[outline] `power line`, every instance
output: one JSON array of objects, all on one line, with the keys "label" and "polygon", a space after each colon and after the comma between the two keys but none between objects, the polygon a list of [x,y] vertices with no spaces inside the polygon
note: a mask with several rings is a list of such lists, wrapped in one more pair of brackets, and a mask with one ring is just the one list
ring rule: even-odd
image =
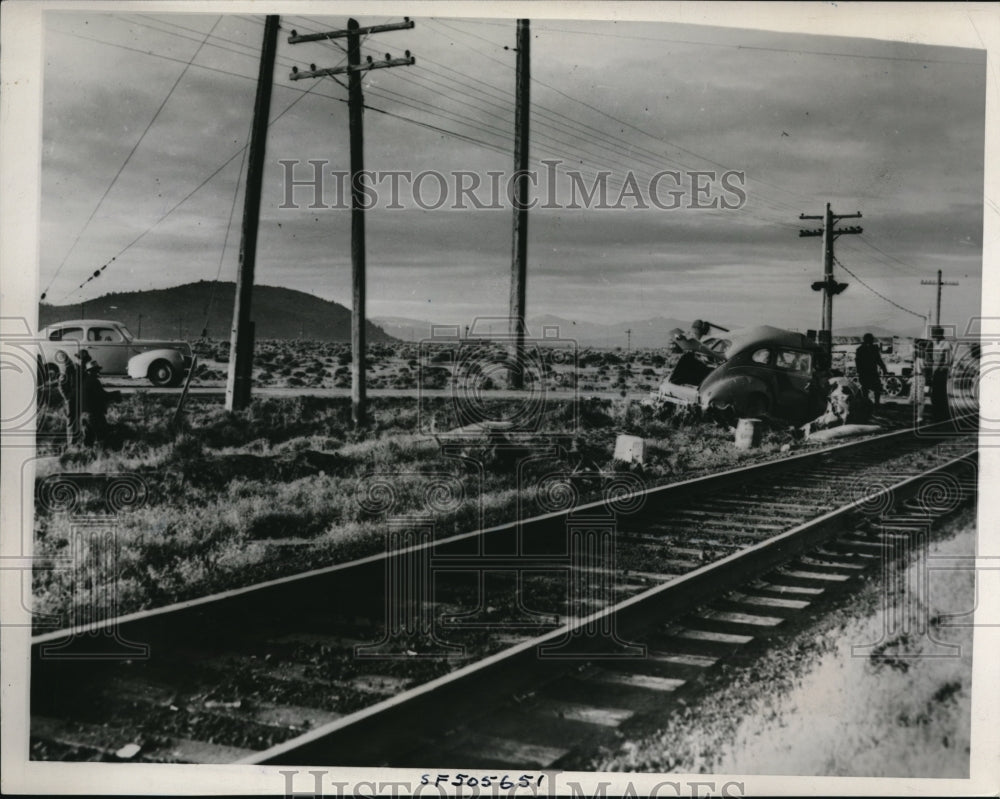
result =
[{"label": "power line", "polygon": [[[222,270],[229,237],[239,194],[239,189],[249,147],[245,146],[243,150],[233,194],[232,202],[217,269],[216,275],[211,287],[203,324],[202,337],[207,337],[208,326],[219,280]],[[246,139],[249,143],[252,124],[251,120]]]},{"label": "power line", "polygon": [[[726,170],[732,170],[732,167],[700,154],[677,143],[663,138],[641,128],[625,120],[619,118],[585,101],[575,97],[562,90],[543,81],[533,77],[531,82],[536,83],[617,123],[628,127],[660,144],[665,144],[681,151],[693,157]],[[795,206],[787,202],[764,197],[764,201],[773,204],[780,210],[797,210]],[[790,191],[770,182],[757,178],[756,182],[766,185],[786,194],[796,194],[805,199],[806,195]],[[433,20],[460,34],[474,36],[495,46],[502,46],[478,36],[446,24],[438,20]],[[485,55],[470,45],[460,42],[459,43],[480,55],[501,64],[507,68],[512,69],[511,65]]]},{"label": "power line", "polygon": [[844,265],[834,256],[834,261],[846,272],[856,279],[862,285],[874,294],[886,302],[900,310],[917,317],[926,320],[927,316],[911,310],[894,301],[872,287],[855,273]]},{"label": "power line", "polygon": [[[611,33],[606,31],[587,31],[545,27],[537,27],[536,31],[589,35],[632,40],[650,41],[664,43],[685,44],[752,51],[759,51],[819,56],[911,62],[923,64],[934,63],[976,66],[983,66],[977,62],[941,59],[882,55],[845,53],[750,45],[632,35]],[[469,19],[462,22],[475,22]]]},{"label": "power line", "polygon": [[[151,128],[195,59],[200,53],[208,38],[222,19],[221,14],[216,20],[211,29],[188,60],[157,109],[99,199],[82,227],[76,236],[42,295],[40,299],[44,300],[52,284],[59,274],[98,211]],[[92,277],[97,276],[97,271]]]},{"label": "power line", "polygon": [[[180,24],[152,17],[139,19],[125,15],[117,17],[129,25],[143,27],[170,36],[190,41],[199,41],[198,36],[206,36],[219,42],[224,42],[246,49],[240,50],[209,41],[208,46],[239,55],[255,58],[259,57],[259,52],[251,45],[240,42],[214,34],[205,34],[197,29],[188,27]],[[186,31],[196,34],[196,36],[187,36],[174,30],[168,30],[159,26],[168,26],[182,31]]]},{"label": "power line", "polygon": [[[72,32],[53,29],[50,32],[84,40],[164,60],[182,64],[189,64],[184,59],[134,47]],[[191,63],[189,66],[199,69],[240,78],[245,80],[256,81],[256,78],[221,68]],[[284,88],[295,88],[286,85]]]},{"label": "power line", "polygon": [[879,253],[893,262],[910,270],[913,272],[923,273],[924,271],[902,261],[896,257],[886,252],[862,235],[859,240],[870,248]]},{"label": "power line", "polygon": [[[104,270],[156,228],[162,222],[215,177],[233,161],[244,153],[248,145],[245,145],[235,152],[200,183],[152,224],[130,242],[75,289],[68,292],[63,297],[61,302],[84,287],[88,283],[104,272]],[[274,124],[294,107],[302,98],[311,93],[311,88],[304,90],[282,111],[269,122],[269,126]],[[330,97],[334,100],[340,99]]]}]

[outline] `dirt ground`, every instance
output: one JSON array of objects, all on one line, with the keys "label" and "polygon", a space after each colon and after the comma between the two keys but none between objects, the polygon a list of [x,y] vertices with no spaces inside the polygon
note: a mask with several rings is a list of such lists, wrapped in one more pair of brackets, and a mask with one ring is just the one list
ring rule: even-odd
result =
[{"label": "dirt ground", "polygon": [[[650,722],[645,729],[635,730],[619,747],[586,766],[597,770],[879,777],[967,777],[969,772],[973,633],[966,615],[976,604],[972,571],[935,568],[949,563],[948,556],[969,556],[975,553],[975,509],[966,509],[933,535],[926,554],[895,572],[890,593],[880,568],[870,572],[865,584],[794,633],[757,656],[723,666],[723,672],[697,702],[668,718]],[[906,600],[912,601],[912,615],[899,612]],[[926,577],[926,590],[917,588]]]}]

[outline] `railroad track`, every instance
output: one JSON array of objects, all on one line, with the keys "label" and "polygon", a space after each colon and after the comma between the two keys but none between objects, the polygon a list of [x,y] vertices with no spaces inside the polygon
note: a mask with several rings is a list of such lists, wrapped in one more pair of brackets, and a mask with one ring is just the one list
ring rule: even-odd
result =
[{"label": "railroad track", "polygon": [[338,765],[421,765],[443,756],[462,766],[549,767],[697,681],[698,674],[881,561],[885,547],[908,539],[976,496],[976,434],[937,437],[901,431],[555,512],[522,522],[430,542],[404,530],[390,553],[80,628],[37,635],[32,640],[32,758]]}]

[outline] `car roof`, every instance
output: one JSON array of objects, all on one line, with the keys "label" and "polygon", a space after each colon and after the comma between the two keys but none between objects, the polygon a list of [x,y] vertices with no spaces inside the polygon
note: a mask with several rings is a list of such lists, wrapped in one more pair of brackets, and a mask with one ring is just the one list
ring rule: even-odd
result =
[{"label": "car roof", "polygon": [[727,352],[728,357],[732,357],[741,352],[752,347],[761,346],[775,346],[814,351],[821,349],[818,344],[803,334],[766,325],[761,325],[731,332],[728,336],[731,342]]},{"label": "car roof", "polygon": [[44,330],[48,330],[59,327],[74,326],[119,326],[122,324],[118,321],[95,319],[87,319],[83,320],[66,320],[57,322],[47,326]]}]

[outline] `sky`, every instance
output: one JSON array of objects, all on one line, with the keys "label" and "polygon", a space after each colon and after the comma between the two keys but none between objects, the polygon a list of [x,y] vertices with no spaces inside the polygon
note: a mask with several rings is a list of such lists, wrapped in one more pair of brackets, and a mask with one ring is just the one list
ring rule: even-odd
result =
[{"label": "sky", "polygon": [[[557,188],[566,200],[573,168],[587,185],[606,170],[611,205],[631,173],[648,208],[535,208],[529,213],[528,314],[609,323],[654,317],[707,318],[732,327],[764,323],[803,330],[820,326],[821,295],[809,288],[822,272],[821,239],[798,236],[821,223],[797,217],[822,214],[826,203],[865,232],[837,238],[835,276],[850,287],[834,301],[835,327],[876,324],[903,332],[920,330],[933,303],[936,269],[960,285],[945,287],[941,322],[960,325],[979,312],[982,269],[983,168],[986,61],[982,51],[891,42],[661,23],[537,20],[532,22],[530,163],[544,175],[537,196],[545,202],[544,159],[558,159]],[[160,288],[198,280],[236,279],[243,197],[243,156],[254,102],[263,17],[246,15],[49,12],[46,16],[40,284],[49,303],[77,303],[109,292]],[[374,71],[364,76],[366,169],[486,174],[513,172],[515,20],[414,17],[415,28],[371,35],[362,50],[377,59],[411,50],[415,65]],[[288,34],[344,28],[343,17],[282,17],[270,115],[255,282],[288,287],[350,305],[350,212],[342,208],[310,209],[311,189],[295,189],[299,208],[285,208],[287,160],[298,161],[296,179],[310,177],[309,160],[327,161],[326,170],[349,169],[347,91],[331,78],[290,80],[290,68],[339,66],[346,55],[331,41],[290,45]],[[512,213],[510,208],[421,209],[404,190],[401,210],[386,208],[386,199],[367,213],[368,314],[467,325],[474,317],[506,315],[510,282]],[[727,200],[740,208],[655,208],[649,201],[649,178],[663,170],[741,172],[745,202],[708,177],[709,199]],[[439,195],[436,180],[424,182],[425,206]],[[329,177],[323,200],[333,205],[337,185]],[[659,200],[675,187],[670,176],[661,182]],[[693,204],[691,186],[684,183],[681,205]],[[400,19],[357,17],[363,26]]]}]

